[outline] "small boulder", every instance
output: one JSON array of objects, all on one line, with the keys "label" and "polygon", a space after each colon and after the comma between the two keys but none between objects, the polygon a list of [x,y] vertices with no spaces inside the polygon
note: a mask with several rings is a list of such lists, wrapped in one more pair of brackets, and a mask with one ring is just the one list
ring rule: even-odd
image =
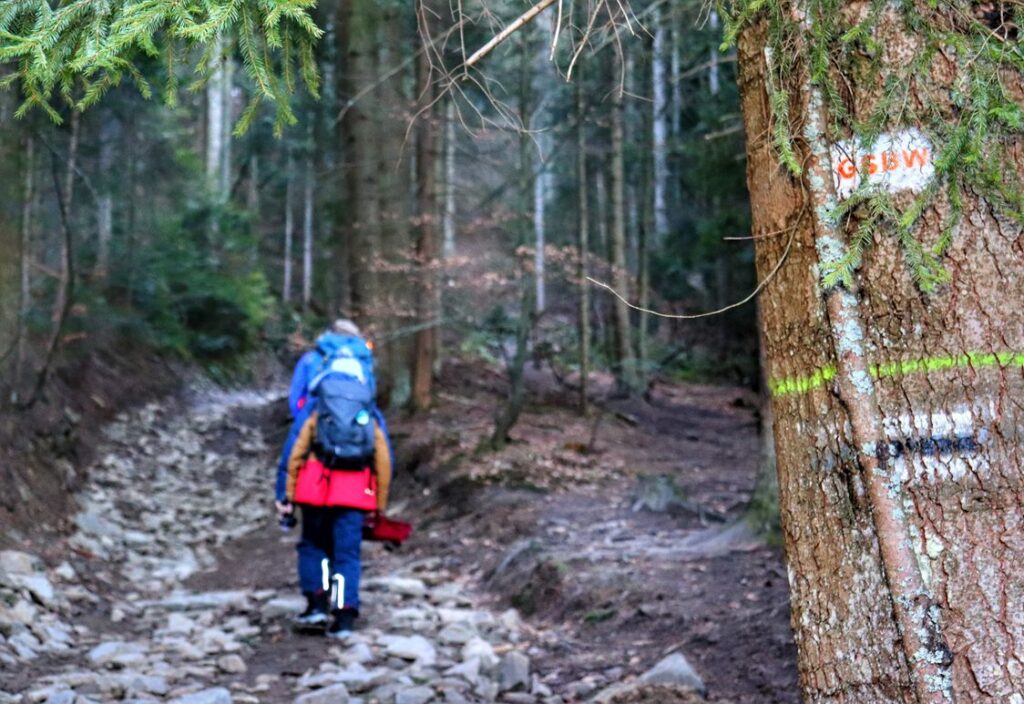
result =
[{"label": "small boulder", "polygon": [[407,660],[414,660],[421,665],[428,666],[436,662],[436,649],[430,641],[419,635],[412,636],[386,636],[381,638],[381,642],[385,647],[388,654]]},{"label": "small boulder", "polygon": [[349,701],[349,695],[346,687],[342,684],[337,684],[328,687],[303,694],[295,698],[294,704],[347,704]]},{"label": "small boulder", "polygon": [[652,668],[639,677],[639,683],[650,685],[678,685],[691,688],[702,695],[706,695],[706,687],[701,678],[696,672],[685,657],[680,653],[673,653],[663,659]]},{"label": "small boulder", "polygon": [[427,704],[433,700],[435,696],[435,692],[432,688],[424,686],[418,686],[399,691],[395,698],[395,704]]},{"label": "small boulder", "polygon": [[169,704],[233,704],[233,699],[229,690],[225,688],[219,687],[206,689],[172,699]]},{"label": "small boulder", "polygon": [[528,656],[518,651],[510,651],[503,657],[500,665],[499,678],[500,687],[502,691],[509,691],[521,688],[528,689],[531,683],[530,672],[530,660]]}]

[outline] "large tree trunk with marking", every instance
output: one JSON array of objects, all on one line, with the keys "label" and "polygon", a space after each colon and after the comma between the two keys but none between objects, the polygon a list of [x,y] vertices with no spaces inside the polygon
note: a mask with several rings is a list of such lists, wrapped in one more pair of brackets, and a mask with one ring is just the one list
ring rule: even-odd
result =
[{"label": "large tree trunk with marking", "polygon": [[[827,103],[799,63],[783,87],[766,81],[767,26],[755,23],[739,41],[740,79],[748,144],[748,169],[759,275],[764,278],[788,250],[788,260],[763,291],[762,333],[772,394],[782,523],[788,557],[802,693],[807,702],[1024,702],[1024,601],[1022,484],[1024,399],[1024,259],[1020,227],[1003,218],[977,192],[963,192],[964,217],[945,260],[952,281],[927,296],[918,289],[897,238],[877,231],[851,286],[825,287],[820,274],[849,245],[851,224],[828,217],[843,188],[843,159],[833,159],[827,139]],[[794,179],[780,163],[773,146],[769,90],[788,92],[804,175]],[[919,44],[888,5],[874,37],[883,49],[882,72],[893,74]],[[933,76],[916,79],[909,100],[951,113],[950,92],[956,80],[956,65],[943,63]],[[878,106],[883,79],[868,71],[846,71],[844,82],[857,115],[869,115]],[[917,237],[930,244],[938,239],[944,218],[942,197],[925,212]],[[793,19],[798,53],[813,18]],[[912,128],[891,114],[884,127],[891,132]],[[1008,138],[1006,146],[1021,168],[1021,142]],[[894,192],[894,204],[905,209],[914,194]],[[847,9],[856,22],[866,10],[851,3]],[[892,148],[894,169],[904,150]]]}]

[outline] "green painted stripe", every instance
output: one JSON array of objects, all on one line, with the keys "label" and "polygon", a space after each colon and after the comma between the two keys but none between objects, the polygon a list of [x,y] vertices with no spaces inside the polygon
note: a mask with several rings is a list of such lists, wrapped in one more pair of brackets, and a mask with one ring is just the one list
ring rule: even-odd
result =
[{"label": "green painted stripe", "polygon": [[[1024,353],[1016,352],[970,352],[953,356],[938,356],[919,359],[871,365],[868,370],[873,378],[890,378],[919,373],[926,373],[961,368],[980,368],[997,366],[1002,368],[1017,367],[1024,368]],[[795,394],[802,394],[823,386],[836,376],[836,366],[829,365],[819,368],[809,375],[784,378],[770,381],[769,386],[771,394],[775,398]]]}]

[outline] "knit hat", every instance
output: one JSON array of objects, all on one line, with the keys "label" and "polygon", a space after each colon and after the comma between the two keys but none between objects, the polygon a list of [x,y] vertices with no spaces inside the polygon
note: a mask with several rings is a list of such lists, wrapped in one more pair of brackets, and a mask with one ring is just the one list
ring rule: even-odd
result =
[{"label": "knit hat", "polygon": [[347,319],[336,319],[330,327],[330,331],[337,334],[355,337],[363,337],[359,328],[353,321]]}]

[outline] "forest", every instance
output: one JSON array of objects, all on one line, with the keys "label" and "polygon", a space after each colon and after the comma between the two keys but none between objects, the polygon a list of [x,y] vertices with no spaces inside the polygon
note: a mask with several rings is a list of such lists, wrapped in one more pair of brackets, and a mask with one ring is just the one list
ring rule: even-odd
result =
[{"label": "forest", "polygon": [[1024,53],[1019,42],[1020,3],[967,0],[412,0],[6,0],[0,4],[0,581],[0,704],[125,702],[346,704],[807,702],[1024,704],[1024,578],[1013,568],[1024,552]]}]

